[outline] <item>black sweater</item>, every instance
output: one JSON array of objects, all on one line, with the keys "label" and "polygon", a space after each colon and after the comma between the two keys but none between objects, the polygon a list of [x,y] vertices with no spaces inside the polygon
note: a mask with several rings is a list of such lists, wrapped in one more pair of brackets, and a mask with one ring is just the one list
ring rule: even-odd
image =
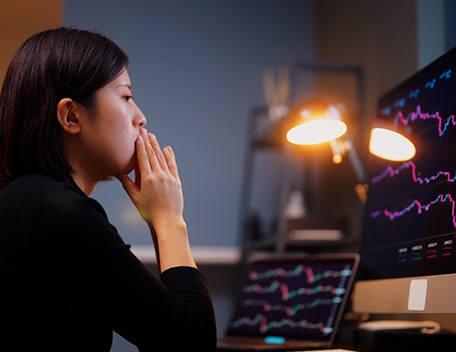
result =
[{"label": "black sweater", "polygon": [[205,279],[199,270],[188,267],[180,267],[167,270],[161,276],[161,281],[155,278],[132,253],[129,246],[124,243],[113,226],[109,223],[105,212],[99,203],[85,195],[75,184],[57,182],[45,175],[28,175],[19,178],[0,191],[0,351],[110,351],[113,330],[136,346],[141,351],[153,351],[165,346],[167,350],[177,350],[181,348],[209,351],[215,349],[216,333],[214,314]]}]

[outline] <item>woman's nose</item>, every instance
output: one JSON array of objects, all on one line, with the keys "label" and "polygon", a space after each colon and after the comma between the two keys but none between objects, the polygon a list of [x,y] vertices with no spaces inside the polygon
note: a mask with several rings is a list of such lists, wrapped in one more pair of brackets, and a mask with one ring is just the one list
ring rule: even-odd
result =
[{"label": "woman's nose", "polygon": [[146,125],[147,121],[146,117],[144,115],[141,110],[137,106],[137,112],[135,118],[136,122],[135,126],[136,125],[140,127],[144,127]]}]

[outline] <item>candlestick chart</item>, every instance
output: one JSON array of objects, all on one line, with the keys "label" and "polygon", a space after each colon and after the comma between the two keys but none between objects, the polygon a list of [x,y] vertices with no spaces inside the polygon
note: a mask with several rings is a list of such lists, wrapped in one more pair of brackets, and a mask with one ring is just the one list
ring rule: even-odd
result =
[{"label": "candlestick chart", "polygon": [[238,307],[234,317],[231,322],[230,329],[236,333],[241,332],[248,334],[257,333],[267,335],[290,336],[305,334],[311,336],[327,336],[333,331],[336,315],[346,293],[348,281],[352,273],[352,264],[348,262],[328,263],[317,262],[303,263],[283,263],[275,267],[268,264],[258,264],[250,270],[248,280],[242,288],[242,293]]}]

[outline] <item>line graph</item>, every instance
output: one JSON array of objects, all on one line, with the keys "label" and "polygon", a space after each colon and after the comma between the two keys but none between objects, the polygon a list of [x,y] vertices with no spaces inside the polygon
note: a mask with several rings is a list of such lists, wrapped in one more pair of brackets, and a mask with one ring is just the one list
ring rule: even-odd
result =
[{"label": "line graph", "polygon": [[399,211],[391,211],[386,209],[375,211],[371,213],[371,218],[376,218],[383,215],[392,221],[402,216],[416,208],[417,214],[421,214],[428,211],[434,205],[438,203],[442,203],[449,202],[451,205],[451,218],[454,228],[456,228],[455,209],[455,202],[451,194],[440,194],[432,201],[426,204],[422,204],[419,200],[415,200],[401,210]]},{"label": "line graph", "polygon": [[369,159],[367,174],[370,175],[369,182],[368,198],[363,216],[362,245],[362,255],[368,278],[392,278],[453,273],[456,263],[456,246],[452,244],[456,237],[456,100],[454,96],[456,85],[456,50],[448,61],[438,61],[383,93],[378,99],[374,126],[386,128],[397,131],[412,141],[416,149],[416,153],[413,159],[397,162],[373,157]]},{"label": "line graph", "polygon": [[288,278],[300,276],[305,274],[307,283],[312,283],[328,278],[337,278],[350,275],[351,271],[347,269],[339,271],[328,270],[317,274],[315,274],[312,267],[307,267],[303,265],[299,264],[294,269],[290,270],[286,270],[280,267],[275,269],[268,270],[263,272],[251,271],[249,274],[250,279],[259,281],[259,280],[279,277],[277,278]]},{"label": "line graph", "polygon": [[247,285],[243,287],[243,292],[248,293],[255,292],[253,293],[268,294],[278,292],[280,292],[282,301],[286,301],[296,297],[305,295],[307,296],[316,294],[324,292],[328,292],[332,294],[343,294],[345,290],[338,288],[332,285],[318,285],[314,287],[310,288],[304,288],[304,287],[294,290],[290,290],[288,284],[278,281],[274,281],[268,286],[262,286],[258,284]]},{"label": "line graph", "polygon": [[321,322],[313,323],[305,319],[297,321],[287,318],[275,321],[268,321],[267,317],[261,314],[257,314],[253,318],[246,316],[232,322],[231,325],[232,327],[236,327],[244,325],[250,326],[254,326],[258,325],[260,333],[265,333],[270,330],[284,327],[306,329],[314,330],[318,330],[325,333],[330,333],[333,329],[330,327],[326,327],[324,323]]},{"label": "line graph", "polygon": [[438,171],[436,174],[429,177],[420,177],[417,172],[415,163],[412,161],[407,161],[402,164],[398,167],[394,169],[392,166],[388,166],[382,173],[372,178],[371,181],[372,184],[378,183],[387,177],[393,178],[401,173],[404,169],[411,169],[412,173],[412,178],[415,183],[424,184],[428,184],[433,181],[437,180],[440,176],[441,177],[445,178],[447,182],[455,182],[456,178],[456,171],[453,177],[450,171]]},{"label": "line graph", "polygon": [[339,308],[344,304],[348,286],[352,282],[348,279],[353,275],[352,263],[345,260],[330,261],[317,259],[303,260],[294,258],[283,262],[260,262],[250,268],[247,277],[247,281],[242,287],[238,306],[229,326],[231,332],[245,334],[257,333],[266,334],[277,334],[277,336],[295,336],[303,334],[307,336],[328,336],[333,330]]},{"label": "line graph", "polygon": [[328,305],[337,304],[342,302],[342,298],[340,296],[336,296],[328,299],[316,299],[312,301],[304,303],[297,304],[292,306],[288,306],[280,304],[272,304],[268,301],[262,300],[248,299],[241,302],[241,306],[248,307],[254,306],[259,307],[264,311],[275,311],[284,312],[288,316],[295,316],[299,311],[313,308],[318,307],[324,305]]},{"label": "line graph", "polygon": [[417,105],[415,112],[411,112],[405,117],[402,111],[397,112],[394,123],[394,130],[397,130],[397,126],[399,122],[405,125],[407,125],[411,122],[418,120],[438,120],[438,127],[439,137],[442,137],[446,131],[449,125],[456,125],[455,115],[451,115],[446,119],[441,117],[439,111],[437,111],[434,113],[424,113],[421,109],[421,105]]}]

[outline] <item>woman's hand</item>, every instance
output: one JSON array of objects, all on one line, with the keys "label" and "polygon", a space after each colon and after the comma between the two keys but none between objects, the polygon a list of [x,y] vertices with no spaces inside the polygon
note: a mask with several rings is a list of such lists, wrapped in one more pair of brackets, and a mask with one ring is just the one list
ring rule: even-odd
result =
[{"label": "woman's hand", "polygon": [[183,199],[182,190],[175,157],[170,147],[164,148],[162,152],[155,136],[142,129],[141,133],[136,142],[137,164],[135,171],[135,183],[127,175],[119,175],[119,178],[128,194],[144,220],[148,223],[151,229],[173,221],[183,221]]},{"label": "woman's hand", "polygon": [[135,169],[135,179],[134,183],[126,174],[120,174],[118,178],[142,217],[148,224],[154,239],[155,245],[160,255],[160,261],[165,260],[167,264],[162,263],[162,272],[168,267],[180,265],[195,266],[189,249],[186,224],[183,218],[183,194],[174,153],[170,147],[166,147],[162,151],[155,136],[142,129],[136,143],[137,165]]}]

